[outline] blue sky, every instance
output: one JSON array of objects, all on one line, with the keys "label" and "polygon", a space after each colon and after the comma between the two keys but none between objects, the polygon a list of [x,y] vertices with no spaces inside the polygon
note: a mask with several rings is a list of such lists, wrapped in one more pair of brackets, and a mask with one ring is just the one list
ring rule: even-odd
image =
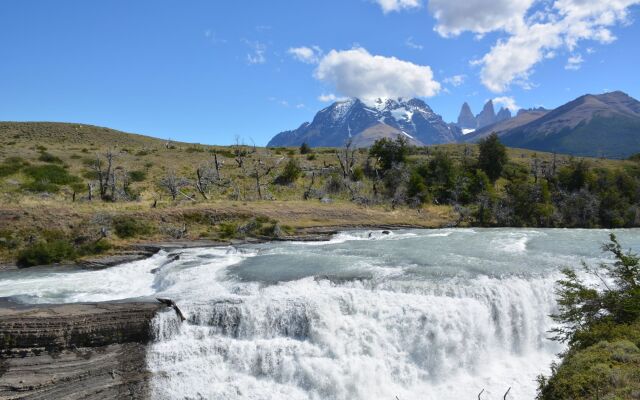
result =
[{"label": "blue sky", "polygon": [[476,114],[488,98],[499,98],[521,107],[556,107],[584,93],[622,90],[640,99],[640,81],[638,77],[640,28],[638,0],[467,0],[464,7],[442,0],[205,1],[129,0],[92,1],[80,0],[1,0],[0,5],[0,120],[23,121],[58,121],[86,123],[177,140],[214,144],[232,144],[236,135],[262,145],[279,131],[295,128],[328,104],[319,97],[381,95],[421,96],[449,122],[455,119],[462,103],[467,100]]}]

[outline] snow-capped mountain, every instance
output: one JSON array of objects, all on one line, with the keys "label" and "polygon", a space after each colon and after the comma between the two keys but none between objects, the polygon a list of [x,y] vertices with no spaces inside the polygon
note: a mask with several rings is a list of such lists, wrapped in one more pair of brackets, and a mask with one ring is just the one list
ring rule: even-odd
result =
[{"label": "snow-capped mountain", "polygon": [[283,132],[277,135],[269,142],[267,146],[297,146],[305,143],[314,147],[325,146],[329,147],[342,146],[350,138],[356,146],[365,147],[371,145],[374,141],[383,137],[394,138],[401,135],[406,137],[412,143],[416,145],[423,145],[449,143],[457,141],[461,136],[460,129],[443,121],[442,117],[434,112],[426,103],[418,99],[405,100],[401,99],[379,99],[372,102],[366,103],[358,99],[348,99],[343,101],[339,101],[318,112],[311,123],[305,123],[295,130]]}]

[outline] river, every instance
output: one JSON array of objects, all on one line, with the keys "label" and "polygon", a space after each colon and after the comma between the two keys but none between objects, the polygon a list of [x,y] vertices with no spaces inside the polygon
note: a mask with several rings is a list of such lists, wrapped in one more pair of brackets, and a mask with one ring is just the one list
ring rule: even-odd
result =
[{"label": "river", "polygon": [[[554,286],[563,266],[579,267],[581,261],[594,264],[608,259],[599,246],[609,238],[607,230],[521,229],[446,229],[438,230],[403,230],[385,234],[381,231],[343,232],[326,242],[278,242],[230,247],[190,249],[159,253],[148,259],[98,271],[45,268],[0,273],[0,297],[10,296],[23,303],[60,303],[113,300],[157,295],[174,299],[188,318],[182,325],[173,312],[162,313],[153,321],[156,338],[148,353],[148,367],[153,373],[153,397],[159,399],[322,399],[447,400],[474,399],[483,388],[483,399],[500,399],[510,386],[509,399],[534,399],[537,374],[549,372],[549,366],[563,346],[547,339],[554,322],[548,316],[556,310]],[[624,247],[640,250],[640,230],[616,230]]]}]

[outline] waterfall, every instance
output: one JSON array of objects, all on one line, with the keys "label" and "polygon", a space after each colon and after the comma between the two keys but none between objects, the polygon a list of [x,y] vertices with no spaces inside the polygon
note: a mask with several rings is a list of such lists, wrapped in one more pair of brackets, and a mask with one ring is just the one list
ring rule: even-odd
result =
[{"label": "waterfall", "polygon": [[534,398],[536,378],[560,348],[546,338],[551,324],[548,315],[554,311],[553,277],[520,278],[516,277],[498,278],[479,277],[474,279],[449,279],[438,282],[420,281],[399,281],[376,283],[362,280],[338,283],[310,278],[265,287],[239,288],[236,282],[226,294],[205,302],[184,301],[181,305],[189,320],[180,326],[172,313],[164,313],[155,320],[157,339],[148,356],[149,365],[154,373],[154,398],[259,399],[395,399],[453,399],[474,398],[483,387],[487,396],[496,396],[511,386],[513,398]]}]

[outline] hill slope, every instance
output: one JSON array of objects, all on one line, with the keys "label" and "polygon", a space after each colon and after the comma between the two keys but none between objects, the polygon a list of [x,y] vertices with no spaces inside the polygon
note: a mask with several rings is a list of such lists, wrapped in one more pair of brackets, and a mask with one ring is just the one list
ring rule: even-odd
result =
[{"label": "hill slope", "polygon": [[540,109],[520,110],[516,116],[512,118],[504,120],[498,122],[477,130],[463,137],[461,141],[468,142],[474,142],[495,132],[500,136],[509,131],[529,123],[547,114],[549,110],[538,108]]},{"label": "hill slope", "polygon": [[597,95],[584,95],[526,124],[505,131],[501,136],[501,140],[508,146],[544,151],[549,151],[584,156],[602,156],[612,158],[624,158],[640,151],[640,102],[619,91]]}]

